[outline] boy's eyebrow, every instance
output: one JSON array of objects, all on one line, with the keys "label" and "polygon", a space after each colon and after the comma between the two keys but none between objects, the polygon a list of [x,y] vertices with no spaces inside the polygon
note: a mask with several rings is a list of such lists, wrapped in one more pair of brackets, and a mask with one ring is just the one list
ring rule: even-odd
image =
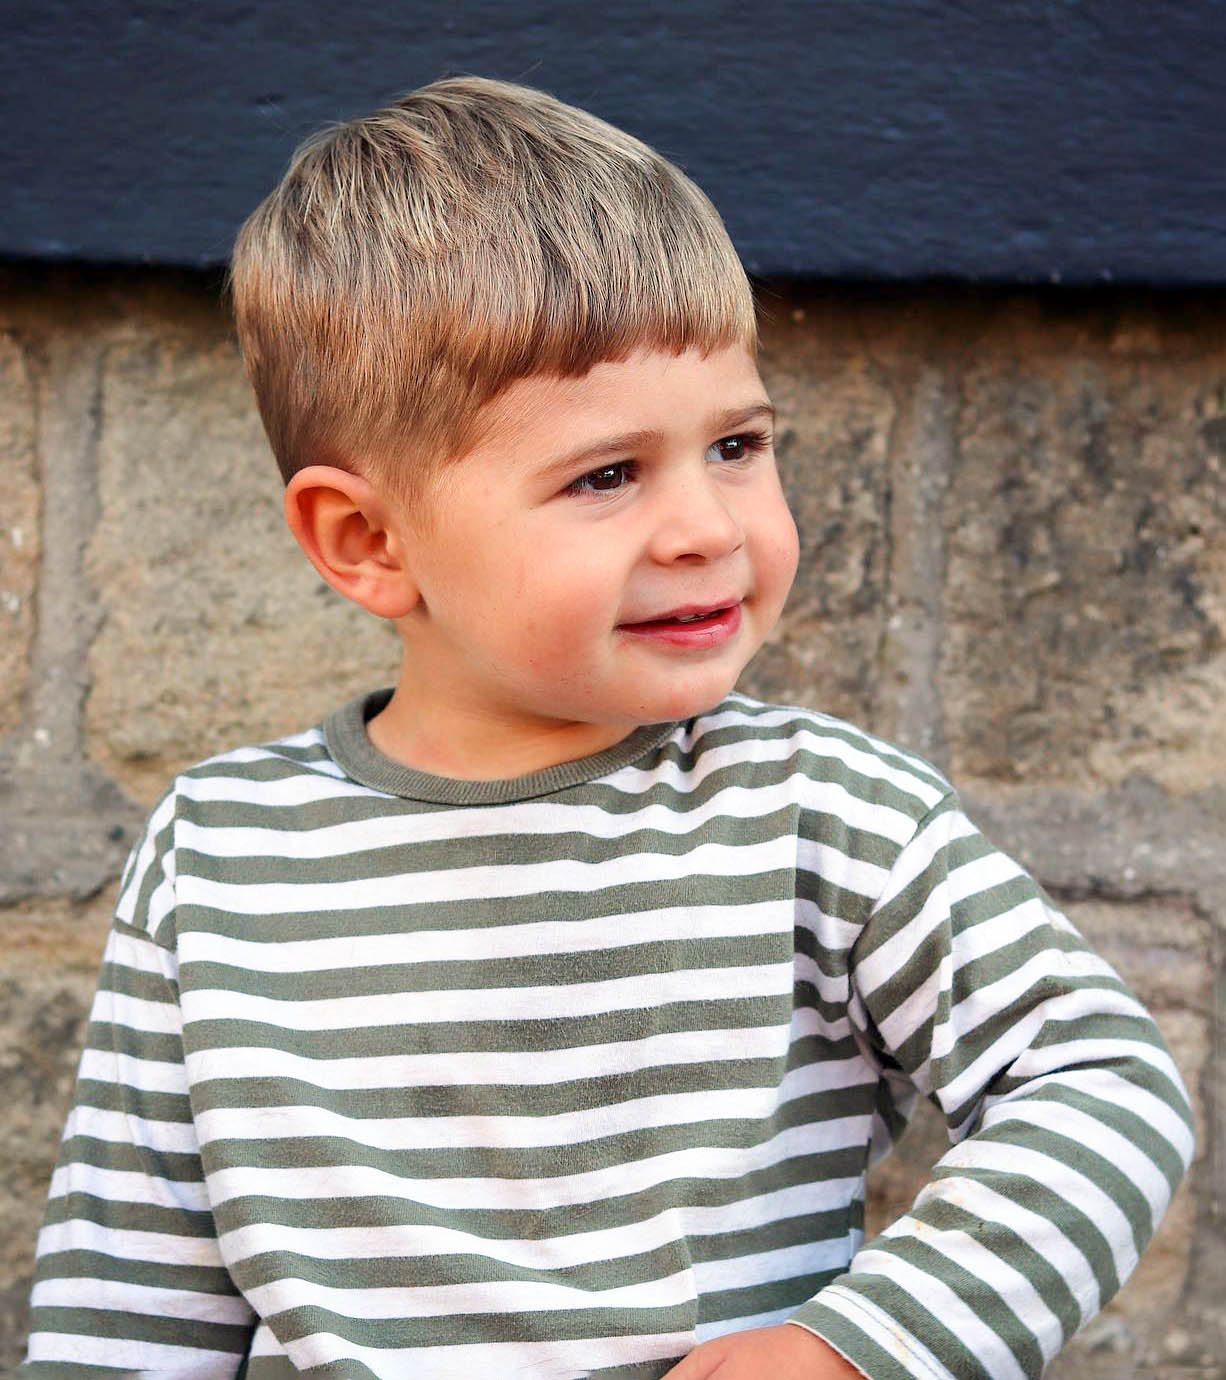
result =
[{"label": "boy's eyebrow", "polygon": [[[596,465],[599,461],[657,444],[663,439],[663,434],[654,428],[617,434],[548,460],[541,468],[541,477],[548,479],[554,475],[584,467]],[[776,409],[768,400],[763,399],[718,413],[710,418],[706,430],[715,435],[727,434],[756,421],[767,421],[773,424],[776,417]]]}]

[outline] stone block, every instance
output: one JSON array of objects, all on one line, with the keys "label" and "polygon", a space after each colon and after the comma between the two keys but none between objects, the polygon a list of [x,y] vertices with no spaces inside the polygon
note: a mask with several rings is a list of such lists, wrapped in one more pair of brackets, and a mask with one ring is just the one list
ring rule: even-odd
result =
[{"label": "stone block", "polygon": [[0,332],[0,739],[17,728],[28,683],[28,669],[34,625],[34,603],[40,553],[40,489],[37,471],[35,401],[33,384],[24,352],[15,336]]},{"label": "stone block", "polygon": [[800,562],[796,581],[778,630],[741,679],[740,689],[763,698],[808,705],[864,723],[871,716],[877,655],[886,617],[888,449],[895,408],[843,308],[798,297],[766,324],[760,363],[764,381],[779,412],[777,447],[781,475],[800,533]]},{"label": "stone block", "polygon": [[1226,780],[1226,757],[1219,749],[1226,727],[1226,346],[1219,328],[1186,320],[1179,312],[1083,313],[1050,320],[1032,299],[990,314],[966,352],[957,422],[958,444],[947,505],[948,579],[942,686],[947,706],[954,777],[1103,786],[1143,772],[1173,792],[1192,792]]},{"label": "stone block", "polygon": [[169,321],[109,350],[103,371],[99,482],[101,518],[86,558],[106,619],[89,655],[92,680],[86,715],[88,751],[94,761],[144,804],[156,798],[176,770],[212,753],[310,726],[330,708],[365,689],[393,682],[399,663],[399,644],[388,626],[347,604],[321,583],[292,540],[281,514],[280,483],[221,311],[177,334]]},{"label": "stone block", "polygon": [[116,888],[112,886],[86,905],[49,901],[30,902],[0,912],[0,1095],[6,1112],[0,1122],[0,1374],[9,1375],[24,1349],[28,1299],[35,1241],[66,1115]]}]

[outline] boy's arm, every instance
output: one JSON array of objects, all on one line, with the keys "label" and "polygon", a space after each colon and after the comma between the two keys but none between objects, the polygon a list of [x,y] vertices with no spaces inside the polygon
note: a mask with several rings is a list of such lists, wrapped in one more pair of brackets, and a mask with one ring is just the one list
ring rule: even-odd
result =
[{"label": "boy's arm", "polygon": [[58,1167],[53,1176],[31,1300],[31,1336],[21,1380],[94,1380],[152,1372],[168,1380],[223,1380],[235,1374],[247,1349],[254,1315],[224,1267],[209,1207],[188,1097],[174,954],[152,937],[173,909],[173,870],[168,842],[173,810],[164,802],[130,861],[106,952]]},{"label": "boy's arm", "polygon": [[1016,1380],[1037,1376],[1063,1343],[1101,1307],[1127,1277],[1164,1211],[1192,1153],[1191,1113],[1178,1072],[1151,1018],[1105,961],[1092,952],[1019,867],[987,845],[950,796],[930,812],[900,855],[853,951],[851,1019],[889,1077],[904,1075],[941,1108],[954,1142],[910,1212],[857,1254],[848,1271],[793,1316],[878,1380]]}]

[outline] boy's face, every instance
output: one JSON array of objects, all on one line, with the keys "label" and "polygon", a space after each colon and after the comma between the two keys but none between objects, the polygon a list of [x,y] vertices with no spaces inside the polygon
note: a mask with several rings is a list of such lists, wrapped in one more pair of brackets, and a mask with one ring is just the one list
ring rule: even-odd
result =
[{"label": "boy's face", "polygon": [[[490,763],[516,761],[515,745],[555,744],[555,762],[602,749],[642,724],[689,717],[720,702],[780,616],[797,564],[797,535],[777,478],[772,443],[772,409],[749,351],[737,346],[708,355],[640,351],[621,363],[601,363],[581,378],[530,377],[513,385],[491,405],[490,424],[474,449],[445,469],[424,494],[425,522],[400,522],[421,602],[400,623],[406,654],[398,708],[439,743],[454,730],[457,746],[480,723],[489,734]],[[519,769],[548,764],[529,748]]]}]

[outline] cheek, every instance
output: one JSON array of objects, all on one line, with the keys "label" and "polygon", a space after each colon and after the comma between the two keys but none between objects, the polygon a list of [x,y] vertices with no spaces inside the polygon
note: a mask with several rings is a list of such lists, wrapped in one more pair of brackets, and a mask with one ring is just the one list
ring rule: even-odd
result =
[{"label": "cheek", "polygon": [[784,577],[789,590],[797,572],[800,547],[798,530],[789,509],[787,515],[786,539],[783,545],[782,556],[782,561],[785,573]]},{"label": "cheek", "polygon": [[591,652],[594,640],[612,627],[625,592],[625,571],[615,562],[608,537],[600,533],[585,534],[580,541],[569,533],[560,535],[545,529],[525,532],[517,542],[501,546],[498,562],[483,562],[483,575],[495,592],[501,625],[487,634],[496,638],[508,663],[530,664],[539,669],[551,665],[571,673],[576,652],[584,645]]},{"label": "cheek", "polygon": [[759,545],[759,563],[763,584],[768,585],[781,606],[791,586],[797,570],[799,557],[799,538],[794,520],[781,495],[777,509],[763,527]]},{"label": "cheek", "polygon": [[612,551],[598,532],[581,542],[553,543],[542,542],[525,550],[523,562],[524,578],[534,591],[538,606],[552,610],[556,617],[572,618],[585,624],[596,620],[619,600],[625,576]]},{"label": "cheek", "polygon": [[546,552],[540,552],[534,562],[505,574],[501,587],[500,603],[515,610],[514,629],[507,631],[513,645],[531,651],[533,662],[546,662],[566,657],[584,639],[587,632],[600,618],[603,607],[601,583],[591,568],[576,570],[557,567]]}]

